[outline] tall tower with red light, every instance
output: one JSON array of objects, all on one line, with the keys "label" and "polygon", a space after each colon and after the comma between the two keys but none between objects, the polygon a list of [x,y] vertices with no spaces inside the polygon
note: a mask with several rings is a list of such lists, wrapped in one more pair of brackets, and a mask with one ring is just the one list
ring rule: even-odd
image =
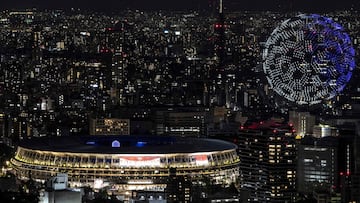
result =
[{"label": "tall tower with red light", "polygon": [[211,77],[212,83],[212,96],[211,101],[218,106],[224,106],[226,102],[226,95],[227,95],[226,91],[225,76],[226,78],[225,69],[225,48],[226,44],[225,35],[225,22],[224,13],[223,0],[219,0],[216,20],[214,21],[213,28],[214,32],[213,33],[213,45],[214,50],[213,52],[215,61],[215,65],[212,70]]},{"label": "tall tower with red light", "polygon": [[215,42],[215,48],[214,46],[216,56],[217,56],[219,63],[219,67],[223,66],[225,53],[225,19],[223,11],[223,0],[219,0],[218,16],[217,20],[214,24]]}]

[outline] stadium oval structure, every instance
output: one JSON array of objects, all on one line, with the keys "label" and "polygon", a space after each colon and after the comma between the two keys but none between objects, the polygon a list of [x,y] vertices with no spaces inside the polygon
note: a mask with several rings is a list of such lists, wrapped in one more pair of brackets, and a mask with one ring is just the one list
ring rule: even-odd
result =
[{"label": "stadium oval structure", "polygon": [[290,101],[300,105],[313,105],[332,98],[340,92],[341,92],[351,77],[355,66],[355,52],[348,34],[344,31],[343,27],[329,18],[315,14],[302,14],[282,22],[272,33],[266,42],[263,57],[263,69],[270,85],[276,93]]},{"label": "stadium oval structure", "polygon": [[23,179],[33,178],[38,181],[45,181],[59,173],[67,173],[69,178],[69,184],[75,186],[88,186],[98,188],[109,185],[115,185],[120,186],[122,190],[160,188],[164,189],[170,173],[170,169],[176,168],[176,175],[188,175],[195,178],[206,176],[216,183],[221,184],[229,184],[237,180],[239,159],[236,151],[237,146],[229,142],[213,139],[173,137],[105,136],[76,136],[74,137],[44,137],[25,140],[18,146],[15,157],[11,159],[11,163],[17,176]]}]

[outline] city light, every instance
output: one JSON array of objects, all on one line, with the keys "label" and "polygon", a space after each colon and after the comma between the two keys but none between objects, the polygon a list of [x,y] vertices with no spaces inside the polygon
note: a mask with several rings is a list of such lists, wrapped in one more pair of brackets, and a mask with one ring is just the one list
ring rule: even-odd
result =
[{"label": "city light", "polygon": [[[36,1],[18,4],[10,7],[5,0],[0,6],[9,8],[0,11],[0,141],[1,167],[0,188],[7,190],[0,193],[0,199],[5,202],[60,202],[62,197],[72,202],[181,202],[185,203],[216,202],[360,202],[359,118],[360,78],[355,62],[360,60],[357,53],[360,48],[360,3],[345,4],[348,0],[336,2],[336,8],[330,9],[331,0],[319,7],[319,0],[310,2],[289,0],[249,1],[226,0],[190,1],[162,1],[161,9],[151,9],[159,5],[158,1],[128,0],[109,2],[59,0],[50,10],[45,6],[24,8]],[[304,14],[303,11],[316,11],[322,14]],[[66,1],[78,5],[66,8]],[[166,9],[179,6],[189,9]],[[308,10],[298,5],[312,6]],[[250,3],[255,6],[244,11]]]}]

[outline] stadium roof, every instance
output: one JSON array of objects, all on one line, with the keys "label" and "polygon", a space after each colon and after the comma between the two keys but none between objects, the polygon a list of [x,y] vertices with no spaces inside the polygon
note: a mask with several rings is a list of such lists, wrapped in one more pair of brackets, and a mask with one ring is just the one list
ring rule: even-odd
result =
[{"label": "stadium roof", "polygon": [[45,151],[81,153],[92,153],[115,154],[158,154],[181,153],[188,153],[203,152],[220,151],[234,149],[237,147],[236,145],[225,141],[215,139],[195,138],[172,137],[164,136],[132,136],[74,136],[52,137],[43,137],[27,139],[22,141],[19,146],[29,149]]}]

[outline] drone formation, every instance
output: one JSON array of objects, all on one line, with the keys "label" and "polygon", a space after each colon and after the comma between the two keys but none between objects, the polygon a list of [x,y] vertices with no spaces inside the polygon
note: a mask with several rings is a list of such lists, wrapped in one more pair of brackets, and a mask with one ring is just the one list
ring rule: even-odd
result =
[{"label": "drone formation", "polygon": [[268,82],[276,93],[288,100],[299,105],[313,105],[332,98],[340,92],[341,92],[351,77],[355,64],[354,58],[355,52],[348,34],[344,31],[343,27],[329,18],[314,14],[307,15],[303,14],[285,21],[276,28],[266,42],[263,56],[264,62],[263,69],[266,75]]}]

